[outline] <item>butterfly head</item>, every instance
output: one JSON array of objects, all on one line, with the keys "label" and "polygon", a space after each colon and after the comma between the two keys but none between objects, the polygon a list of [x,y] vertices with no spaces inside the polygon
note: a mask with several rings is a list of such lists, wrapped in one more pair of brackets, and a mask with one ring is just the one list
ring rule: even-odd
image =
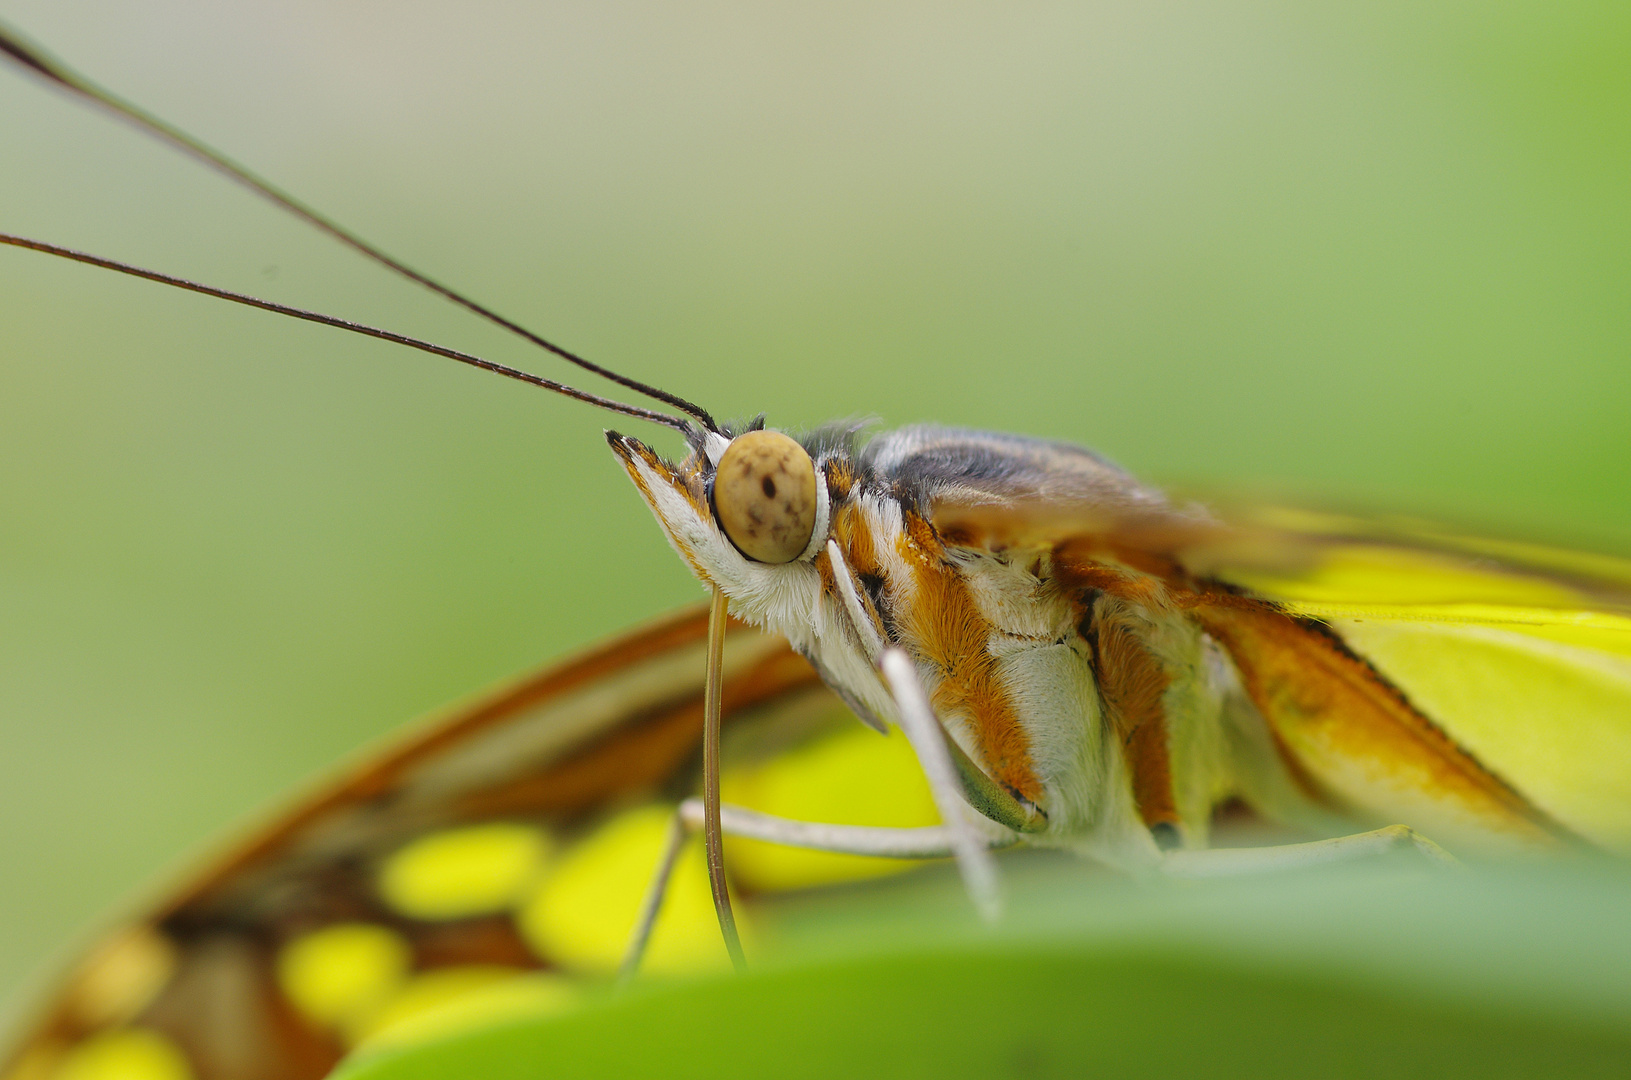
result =
[{"label": "butterfly head", "polygon": [[723,589],[743,616],[773,619],[786,604],[810,603],[821,585],[812,561],[826,543],[832,517],[831,496],[826,472],[833,450],[822,451],[820,461],[802,442],[756,423],[739,432],[703,432],[691,439],[691,453],[676,465],[637,439],[608,431],[608,441],[673,545],[701,582]]}]

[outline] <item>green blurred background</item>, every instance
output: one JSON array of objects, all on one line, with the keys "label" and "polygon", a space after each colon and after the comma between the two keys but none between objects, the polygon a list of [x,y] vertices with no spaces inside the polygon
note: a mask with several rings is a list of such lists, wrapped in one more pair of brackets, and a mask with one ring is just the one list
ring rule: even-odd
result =
[{"label": "green blurred background", "polygon": [[[572,347],[736,416],[763,410],[779,426],[853,415],[974,425],[1083,441],[1155,480],[1285,490],[1627,550],[1631,494],[1631,9],[1622,3],[1346,3],[724,4],[318,2],[0,0],[0,16],[93,77],[215,144],[402,257]],[[598,436],[608,417],[447,363],[11,250],[0,256],[0,1001],[156,875],[325,766],[412,716],[701,596],[639,505]],[[562,369],[294,224],[213,175],[9,69],[0,72],[0,228],[388,326],[558,375]]]}]

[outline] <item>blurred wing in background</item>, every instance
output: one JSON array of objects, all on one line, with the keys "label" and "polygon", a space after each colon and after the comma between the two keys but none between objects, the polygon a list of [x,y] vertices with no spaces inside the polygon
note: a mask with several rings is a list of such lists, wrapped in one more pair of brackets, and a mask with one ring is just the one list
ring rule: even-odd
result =
[{"label": "blurred wing in background", "polygon": [[[11,1080],[295,1080],[321,1077],[352,1046],[565,1004],[585,981],[615,970],[667,832],[674,802],[693,791],[701,731],[706,611],[676,616],[487,697],[358,766],[236,849],[145,917],[110,935],[77,966],[1,1074]],[[935,820],[905,742],[862,729],[783,641],[734,625],[727,642],[724,690],[729,796],[764,809],[825,814],[823,799],[864,805],[879,823],[919,825]],[[645,963],[659,974],[705,969],[725,962],[699,857],[680,867]],[[761,856],[745,844],[732,851],[735,880],[748,894],[888,871],[897,865],[792,851]]]}]

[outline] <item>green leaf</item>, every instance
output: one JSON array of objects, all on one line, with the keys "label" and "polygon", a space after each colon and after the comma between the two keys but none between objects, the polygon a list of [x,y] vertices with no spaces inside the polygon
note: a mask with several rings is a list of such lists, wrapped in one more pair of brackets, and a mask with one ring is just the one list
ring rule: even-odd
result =
[{"label": "green leaf", "polygon": [[1118,880],[1053,856],[1007,859],[1011,915],[995,929],[970,922],[948,874],[811,896],[781,908],[777,950],[746,975],[606,992],[567,1015],[527,1019],[351,1061],[338,1071],[343,1080],[423,1080],[573,1076],[752,1077],[1347,1076],[1504,1077],[1624,1075],[1631,1055],[1631,940],[1626,924],[1631,878],[1624,867],[1591,863],[1442,874],[1407,863],[1178,887]]}]

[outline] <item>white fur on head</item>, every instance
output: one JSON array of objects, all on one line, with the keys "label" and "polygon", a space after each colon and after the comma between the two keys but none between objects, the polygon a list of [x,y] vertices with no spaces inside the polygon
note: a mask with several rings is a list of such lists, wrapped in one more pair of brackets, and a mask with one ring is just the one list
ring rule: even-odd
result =
[{"label": "white fur on head", "polygon": [[832,516],[824,470],[817,461],[818,513],[811,542],[799,559],[778,566],[748,560],[730,542],[707,509],[695,459],[676,470],[633,440],[610,440],[673,545],[703,584],[720,588],[729,599],[732,612],[739,618],[783,634],[795,649],[818,663],[828,678],[843,687],[875,716],[889,722],[895,718],[892,702],[838,597],[826,594],[814,557],[826,546]]},{"label": "white fur on head", "polygon": [[[686,476],[687,468],[671,473],[653,463],[641,447],[613,444],[677,552],[684,558],[704,584],[720,588],[730,600],[733,613],[750,622],[771,627],[786,634],[795,646],[811,643],[822,592],[820,576],[806,552],[793,562],[776,565],[755,562],[742,555],[721,531],[712,514],[698,508],[698,500],[676,486],[697,478]],[[816,526],[809,548],[819,551],[830,521],[826,484],[819,468],[817,474],[818,508]]]}]

